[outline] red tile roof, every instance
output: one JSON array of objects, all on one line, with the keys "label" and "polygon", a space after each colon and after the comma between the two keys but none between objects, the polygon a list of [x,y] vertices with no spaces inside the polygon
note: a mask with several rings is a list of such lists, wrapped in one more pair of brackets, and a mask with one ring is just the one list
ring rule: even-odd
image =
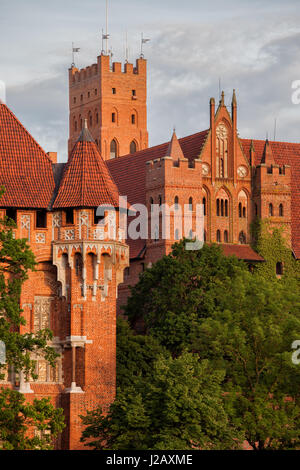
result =
[{"label": "red tile roof", "polygon": [[[146,199],[145,187],[146,183],[146,162],[155,159],[164,157],[167,155],[170,143],[168,142],[163,144],[140,151],[134,154],[107,161],[107,165],[113,177],[117,184],[120,194],[127,197],[130,204],[135,204],[137,203],[146,204]],[[179,142],[185,158],[192,160],[198,157],[206,140],[209,130],[179,139]],[[128,239],[127,242],[130,248],[130,258],[136,258],[145,246],[145,240],[140,239],[136,240],[132,240]]]},{"label": "red tile roof", "polygon": [[[297,259],[300,259],[300,144],[295,143],[275,142],[269,142],[270,147],[276,164],[282,165],[286,164],[291,166],[291,187],[292,193],[291,197],[292,215],[292,245],[294,253]],[[255,155],[255,160],[254,164],[257,165],[262,161],[264,155],[265,141],[259,140],[253,140]],[[251,140],[246,139],[241,139],[242,145],[245,153],[249,159]]]},{"label": "red tile roof", "polygon": [[100,205],[111,205],[114,207],[119,207],[119,192],[117,187],[111,176],[108,168],[101,157],[97,147],[87,128],[84,128],[74,147],[68,163],[66,165],[57,196],[52,208],[83,207],[97,207]]},{"label": "red tile roof", "polygon": [[259,262],[263,262],[264,258],[262,257],[257,253],[248,245],[225,244],[221,244],[222,249],[225,256],[230,256],[234,255],[238,258],[247,261]]},{"label": "red tile roof", "polygon": [[0,204],[3,207],[36,208],[48,208],[50,203],[55,184],[52,169],[52,162],[44,151],[33,138],[6,105],[0,102],[0,186],[5,186],[5,193],[1,199]]}]

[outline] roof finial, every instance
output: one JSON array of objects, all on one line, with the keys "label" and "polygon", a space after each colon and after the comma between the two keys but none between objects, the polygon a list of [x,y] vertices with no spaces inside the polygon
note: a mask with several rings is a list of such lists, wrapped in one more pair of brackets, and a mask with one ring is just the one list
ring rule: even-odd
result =
[{"label": "roof finial", "polygon": [[224,91],[222,91],[221,96],[220,105],[223,106],[224,106],[224,100],[225,96]]},{"label": "roof finial", "polygon": [[235,89],[233,89],[232,104],[235,105],[237,104],[236,94]]}]

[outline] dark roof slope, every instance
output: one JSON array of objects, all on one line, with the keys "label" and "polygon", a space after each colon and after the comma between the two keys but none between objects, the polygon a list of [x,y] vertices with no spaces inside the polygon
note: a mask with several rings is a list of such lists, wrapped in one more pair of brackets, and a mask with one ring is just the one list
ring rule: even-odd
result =
[{"label": "dark roof slope", "polygon": [[6,105],[0,102],[0,186],[5,186],[5,193],[1,199],[0,204],[3,208],[7,206],[25,208],[47,208],[50,204],[51,199],[55,185],[52,169],[52,163],[50,159],[44,151],[33,138]]}]

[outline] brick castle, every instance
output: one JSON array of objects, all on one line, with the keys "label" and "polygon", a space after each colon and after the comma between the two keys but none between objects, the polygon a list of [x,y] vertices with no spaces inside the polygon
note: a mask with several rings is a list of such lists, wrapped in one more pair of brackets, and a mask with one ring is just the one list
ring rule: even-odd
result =
[{"label": "brick castle", "polygon": [[[175,131],[169,142],[148,149],[147,114],[147,62],[141,57],[135,65],[115,63],[110,65],[110,57],[102,53],[95,64],[82,70],[72,67],[69,71],[69,157],[67,163],[57,163],[57,154],[43,150],[4,103],[0,103],[0,183],[6,190],[1,200],[0,216],[7,215],[16,221],[15,236],[28,239],[37,261],[37,271],[31,273],[22,290],[21,303],[26,323],[21,332],[35,331],[48,326],[54,333],[53,345],[60,355],[54,369],[43,358],[35,357],[38,381],[26,380],[16,371],[8,369],[2,385],[18,389],[29,399],[50,396],[54,405],[64,408],[67,426],[55,447],[62,449],[80,449],[81,423],[79,415],[100,405],[105,409],[114,400],[116,385],[116,316],[120,306],[126,302],[130,285],[135,284],[144,269],[169,252],[173,243],[183,235],[175,226],[177,206],[187,204],[195,224],[195,205],[201,203],[204,208],[204,240],[219,243],[226,255],[234,255],[250,264],[264,261],[251,247],[250,223],[257,217],[270,220],[273,226],[284,226],[286,239],[295,257],[300,259],[300,144],[241,139],[237,132],[237,98],[233,91],[231,111],[225,106],[223,93],[217,107],[212,97],[209,106],[209,129],[177,140]],[[152,204],[174,204],[175,211],[171,218],[171,237],[163,240],[159,226],[156,236],[125,240],[121,225],[120,196],[127,196],[129,204],[145,204],[151,214]],[[107,205],[105,224],[95,211],[100,204]],[[279,276],[285,267],[279,258],[276,269]]]}]

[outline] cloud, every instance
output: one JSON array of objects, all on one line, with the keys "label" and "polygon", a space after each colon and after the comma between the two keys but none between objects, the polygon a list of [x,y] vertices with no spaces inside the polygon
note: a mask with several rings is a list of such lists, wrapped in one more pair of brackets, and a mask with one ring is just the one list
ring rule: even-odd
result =
[{"label": "cloud", "polygon": [[[154,145],[169,139],[174,125],[180,137],[208,128],[209,122],[209,98],[219,94],[219,78],[224,89],[226,105],[230,106],[233,87],[237,90],[238,102],[238,124],[241,137],[265,139],[267,131],[273,137],[274,119],[277,118],[277,138],[281,140],[300,141],[299,123],[300,107],[292,104],[292,82],[300,78],[299,62],[300,50],[300,15],[297,1],[282,2],[273,0],[271,11],[269,1],[264,0],[248,2],[229,0],[226,6],[219,0],[209,3],[196,0],[183,1],[133,0],[125,4],[123,0],[113,0],[111,4],[112,45],[115,53],[114,60],[124,60],[124,37],[127,28],[132,60],[138,55],[140,30],[153,40],[145,47],[149,73],[148,98],[148,116],[150,144]],[[0,50],[0,78],[7,83],[7,102],[27,128],[47,151],[58,151],[60,160],[66,160],[68,129],[68,77],[67,70],[71,61],[71,41],[75,42],[82,52],[75,58],[80,67],[94,62],[101,49],[100,30],[104,20],[104,3],[91,0],[84,2],[66,0],[63,4],[57,0],[53,0],[51,5],[31,0],[24,2],[13,0],[4,10],[0,20],[0,40],[8,45]],[[16,4],[20,6],[17,15],[14,10]]]}]

